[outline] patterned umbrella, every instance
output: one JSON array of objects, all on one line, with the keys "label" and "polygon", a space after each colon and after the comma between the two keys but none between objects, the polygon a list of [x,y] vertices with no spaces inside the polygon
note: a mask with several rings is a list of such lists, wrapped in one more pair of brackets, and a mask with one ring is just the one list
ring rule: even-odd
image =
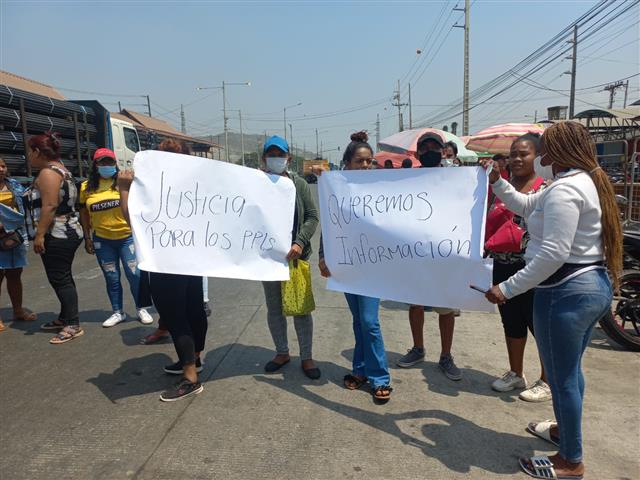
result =
[{"label": "patterned umbrella", "polygon": [[444,143],[451,141],[455,143],[458,148],[458,158],[465,162],[477,162],[477,154],[466,147],[464,141],[455,135],[438,129],[426,128],[422,128],[403,131],[390,136],[380,141],[378,146],[380,151],[374,156],[379,164],[383,165],[384,161],[388,159],[394,163],[394,167],[398,168],[404,158],[410,158],[416,167],[420,166],[416,153],[418,141],[425,137],[431,136],[439,138]]},{"label": "patterned umbrella", "polygon": [[490,127],[483,130],[474,135],[468,137],[466,147],[471,150],[479,152],[487,152],[493,154],[509,154],[511,145],[516,138],[527,133],[532,133],[543,134],[545,126],[541,124],[513,123],[509,123]]}]

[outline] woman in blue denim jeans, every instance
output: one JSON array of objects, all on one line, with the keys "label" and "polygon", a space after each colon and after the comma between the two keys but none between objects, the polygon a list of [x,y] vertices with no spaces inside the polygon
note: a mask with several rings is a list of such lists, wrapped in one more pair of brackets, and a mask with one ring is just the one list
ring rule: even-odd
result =
[{"label": "woman in blue denim jeans", "polygon": [[[542,135],[540,154],[533,162],[537,175],[552,181],[548,188],[534,195],[525,195],[518,192],[499,175],[499,167],[495,163],[489,177],[494,193],[516,214],[526,218],[530,237],[525,254],[526,266],[504,282],[494,286],[486,294],[488,301],[498,304],[534,288],[534,327],[538,347],[550,385],[556,422],[530,423],[527,430],[559,447],[559,453],[550,457],[542,456],[520,459],[520,466],[528,475],[539,478],[582,479],[584,474],[581,429],[582,408],[585,389],[585,382],[581,368],[581,360],[596,322],[610,307],[612,296],[611,276],[615,284],[622,269],[622,232],[613,190],[607,176],[598,165],[595,144],[587,129],[579,123],[569,121],[551,125]],[[485,168],[492,164],[487,160]]]},{"label": "woman in blue denim jeans", "polygon": [[138,305],[138,294],[140,278],[132,232],[122,213],[120,206],[120,193],[116,187],[116,181],[118,169],[114,152],[106,148],[101,148],[95,152],[88,179],[80,187],[80,217],[83,229],[87,254],[95,254],[105,277],[107,290],[113,313],[102,323],[103,327],[112,327],[125,320],[126,316],[123,306],[123,290],[121,282],[121,263],[137,309],[137,315],[142,324],[149,324],[154,321],[144,306]]},{"label": "woman in blue denim jeans", "polygon": [[[392,390],[386,353],[380,327],[378,314],[380,299],[356,294],[344,293],[353,318],[353,327],[355,339],[355,345],[352,364],[352,373],[344,376],[344,384],[347,389],[356,390],[369,381],[371,390],[374,399],[380,402],[389,401]],[[359,132],[351,135],[351,142],[347,147],[343,156],[343,162],[346,170],[370,169],[373,162],[373,150],[367,142],[368,136],[366,132]],[[324,259],[324,252],[321,238],[319,257],[319,267],[323,278],[331,275]]]}]

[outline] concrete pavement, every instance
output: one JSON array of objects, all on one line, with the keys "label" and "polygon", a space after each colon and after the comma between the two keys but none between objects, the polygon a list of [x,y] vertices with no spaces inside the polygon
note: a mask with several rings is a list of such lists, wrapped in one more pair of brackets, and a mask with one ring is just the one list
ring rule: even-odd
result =
[{"label": "concrete pavement", "polygon": [[[448,380],[437,369],[439,342],[436,315],[426,314],[427,361],[410,369],[395,368],[395,362],[411,344],[406,310],[381,307],[381,324],[392,370],[393,398],[386,406],[375,405],[367,392],[342,389],[341,379],[349,370],[353,341],[350,315],[342,294],[326,291],[312,259],[317,307],[314,317],[314,355],[323,374],[319,381],[308,380],[300,370],[295,332],[290,324],[291,363],[275,375],[263,374],[263,365],[274,356],[260,283],[211,278],[209,291],[213,306],[205,355],[204,392],[194,398],[170,404],[160,402],[157,396],[177,379],[162,372],[162,367],[177,358],[170,343],[143,347],[137,341],[152,329],[132,320],[109,329],[100,327],[110,310],[101,273],[94,259],[81,251],[75,264],[85,336],[62,346],[48,345],[49,333],[39,331],[38,325],[55,318],[57,303],[38,258],[34,258],[24,275],[25,305],[40,313],[35,324],[13,323],[0,336],[0,480],[84,479],[389,479],[528,478],[518,470],[517,456],[554,452],[549,445],[523,431],[528,421],[553,418],[551,403],[529,404],[518,400],[517,393],[496,394],[489,383],[506,369],[507,361],[499,316],[464,312],[457,322],[453,353],[465,376],[459,383]],[[588,479],[640,479],[639,443],[640,435],[640,355],[619,350],[597,329],[584,358],[587,386],[584,420],[584,440]],[[526,355],[526,374],[532,382],[540,372],[534,342],[530,342]],[[1,317],[10,318],[8,298],[3,288]],[[134,314],[129,294],[126,312]]]}]

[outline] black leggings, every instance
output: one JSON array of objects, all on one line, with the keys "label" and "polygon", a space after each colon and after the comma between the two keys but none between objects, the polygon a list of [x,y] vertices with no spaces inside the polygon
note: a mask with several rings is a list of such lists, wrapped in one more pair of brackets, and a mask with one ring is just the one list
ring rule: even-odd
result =
[{"label": "black leggings", "polygon": [[150,272],[150,290],[154,305],[163,321],[167,325],[180,361],[183,366],[195,363],[195,353],[204,350],[206,334],[208,326],[203,300],[202,277]]},{"label": "black leggings", "polygon": [[44,241],[45,252],[41,256],[44,267],[49,283],[53,288],[61,304],[59,318],[65,325],[79,326],[78,301],[78,297],[75,283],[72,274],[72,265],[76,251],[81,243],[82,239],[59,239],[47,234]]},{"label": "black leggings", "polygon": [[[529,329],[533,335],[533,307],[534,289],[532,289],[507,301],[504,305],[500,305],[499,309],[503,325],[505,336],[511,338],[527,338],[527,329]],[[526,266],[524,261],[513,263],[504,263],[494,260],[493,273],[493,284],[496,285],[506,280]]]}]

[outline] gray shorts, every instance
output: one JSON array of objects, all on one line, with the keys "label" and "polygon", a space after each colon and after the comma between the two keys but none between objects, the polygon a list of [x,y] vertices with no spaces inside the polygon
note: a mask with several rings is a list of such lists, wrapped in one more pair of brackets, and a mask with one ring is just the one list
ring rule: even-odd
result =
[{"label": "gray shorts", "polygon": [[[425,311],[432,311],[438,314],[439,315],[448,315],[452,313],[456,316],[460,316],[460,311],[459,309],[444,307],[436,307],[424,306]],[[413,306],[419,306],[417,305],[410,305]]]}]

